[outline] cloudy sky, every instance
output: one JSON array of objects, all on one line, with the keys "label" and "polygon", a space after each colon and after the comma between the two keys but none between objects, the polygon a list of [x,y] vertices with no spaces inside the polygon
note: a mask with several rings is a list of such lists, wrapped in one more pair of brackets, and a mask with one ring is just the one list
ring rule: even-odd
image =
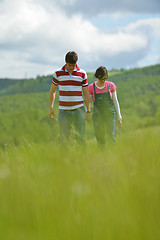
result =
[{"label": "cloudy sky", "polygon": [[79,57],[78,65],[87,71],[93,71],[102,64],[109,69],[114,68],[118,69],[123,68],[127,69],[137,67],[147,66],[160,63],[160,0],[95,0],[0,0],[0,78],[6,77],[13,78],[27,78],[51,74],[57,68],[61,67],[64,63],[64,56],[68,51],[73,50],[77,52]]}]

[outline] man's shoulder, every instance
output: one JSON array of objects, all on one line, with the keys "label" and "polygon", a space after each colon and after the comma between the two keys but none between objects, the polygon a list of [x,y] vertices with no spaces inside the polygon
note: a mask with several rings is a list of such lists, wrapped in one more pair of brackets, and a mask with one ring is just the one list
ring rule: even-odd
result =
[{"label": "man's shoulder", "polygon": [[86,71],[84,69],[80,68],[76,71],[84,73],[85,75],[86,73]]},{"label": "man's shoulder", "polygon": [[63,67],[57,69],[53,72],[53,76],[58,77],[68,75],[68,74]]},{"label": "man's shoulder", "polygon": [[87,74],[85,70],[81,68],[78,68],[77,72],[76,70],[76,75],[82,77],[83,79],[87,79]]}]

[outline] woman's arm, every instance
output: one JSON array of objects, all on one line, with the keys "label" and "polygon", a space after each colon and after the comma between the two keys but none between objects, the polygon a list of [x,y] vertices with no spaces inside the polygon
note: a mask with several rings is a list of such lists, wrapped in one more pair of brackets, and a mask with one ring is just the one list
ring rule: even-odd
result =
[{"label": "woman's arm", "polygon": [[114,92],[112,92],[112,97],[116,111],[118,116],[118,120],[121,120],[122,122],[122,116],[121,115],[119,103],[117,98],[117,94],[116,91]]}]

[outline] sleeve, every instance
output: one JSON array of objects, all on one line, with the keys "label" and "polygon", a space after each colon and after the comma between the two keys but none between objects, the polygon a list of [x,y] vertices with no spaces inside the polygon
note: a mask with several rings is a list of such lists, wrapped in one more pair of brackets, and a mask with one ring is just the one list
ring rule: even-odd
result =
[{"label": "sleeve", "polygon": [[88,81],[86,72],[84,72],[82,84],[82,87],[84,87],[88,86]]},{"label": "sleeve", "polygon": [[93,84],[90,84],[88,87],[89,93],[93,98]]},{"label": "sleeve", "polygon": [[59,82],[59,80],[57,78],[56,72],[53,73],[52,83],[58,86]]},{"label": "sleeve", "polygon": [[110,89],[110,93],[111,91],[112,93],[116,91],[117,89],[116,85],[112,82],[111,81],[109,85]]},{"label": "sleeve", "polygon": [[112,94],[112,96],[115,108],[118,116],[118,120],[122,120],[122,116],[121,115],[119,103],[117,98],[117,94],[115,90]]}]

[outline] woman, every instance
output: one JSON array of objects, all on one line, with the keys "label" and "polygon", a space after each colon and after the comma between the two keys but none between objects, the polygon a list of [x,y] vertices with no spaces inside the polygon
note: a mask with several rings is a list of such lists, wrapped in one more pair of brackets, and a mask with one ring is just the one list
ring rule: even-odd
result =
[{"label": "woman", "polygon": [[101,66],[96,70],[95,75],[96,79],[97,77],[97,81],[89,85],[89,92],[93,101],[93,119],[95,134],[98,143],[102,144],[106,144],[107,137],[110,142],[115,142],[116,136],[116,116],[117,114],[119,124],[121,127],[122,123],[122,117],[120,111],[119,103],[117,97],[116,90],[117,88],[113,82],[111,82],[107,81],[108,77],[108,73],[106,68],[102,66]]}]

